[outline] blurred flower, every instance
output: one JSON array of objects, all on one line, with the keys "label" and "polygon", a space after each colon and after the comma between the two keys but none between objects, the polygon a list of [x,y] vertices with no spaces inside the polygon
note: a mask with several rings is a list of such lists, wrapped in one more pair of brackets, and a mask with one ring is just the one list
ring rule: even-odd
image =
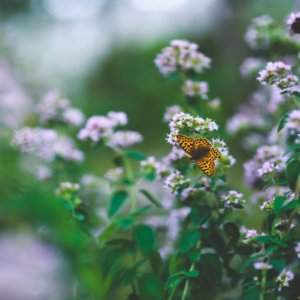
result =
[{"label": "blurred flower", "polygon": [[36,178],[40,181],[45,181],[51,178],[52,176],[52,172],[49,167],[48,167],[44,165],[40,165],[36,167],[35,172]]},{"label": "blurred flower", "polygon": [[267,270],[272,268],[272,265],[269,264],[264,262],[254,262],[254,264],[253,264],[255,269],[260,270]]},{"label": "blurred flower", "polygon": [[170,175],[169,174],[165,180],[165,187],[169,190],[174,194],[178,194],[181,190],[187,187],[190,183],[191,182],[190,179],[186,178],[177,170],[173,171],[172,171]]},{"label": "blurred flower", "polygon": [[82,162],[84,158],[84,154],[79,150],[75,148],[73,140],[68,137],[62,136],[58,136],[57,132],[51,129],[46,129],[38,127],[34,128],[30,127],[24,127],[24,128],[17,130],[14,134],[12,141],[12,145],[18,149],[22,152],[30,153],[34,155],[47,161],[52,161],[56,158],[60,158],[67,161]]},{"label": "blurred flower", "polygon": [[128,131],[130,130],[126,131],[119,131],[115,132],[109,137],[108,142],[108,146],[113,147],[127,147],[137,143],[139,143],[143,141],[143,137],[140,133],[133,131]]},{"label": "blurred flower", "polygon": [[273,25],[273,20],[270,16],[266,15],[263,15],[253,19],[245,35],[245,40],[249,47],[255,50],[263,49],[267,49],[269,47],[270,43],[270,30],[272,29]]},{"label": "blurred flower", "polygon": [[57,195],[61,195],[68,194],[77,193],[79,191],[80,187],[81,186],[77,183],[67,182],[61,182],[55,192],[56,192]]},{"label": "blurred flower", "polygon": [[178,161],[184,158],[188,158],[188,156],[183,149],[177,147],[173,147],[171,151],[168,155],[163,158],[162,162],[168,166],[170,166],[171,167],[173,163]]},{"label": "blurred flower", "polygon": [[199,193],[201,190],[197,188],[192,187],[188,187],[184,189],[181,194],[183,200],[187,200],[191,198],[195,198],[194,197],[199,195]]},{"label": "blurred flower", "polygon": [[289,114],[286,122],[284,128],[286,130],[290,133],[292,134],[296,134],[300,133],[300,110],[292,110]]},{"label": "blurred flower", "polygon": [[213,109],[218,109],[221,105],[221,100],[219,98],[215,98],[211,100],[207,103],[210,108]]},{"label": "blurred flower", "polygon": [[280,147],[276,145],[270,146],[262,146],[257,149],[255,156],[244,164],[245,177],[247,184],[251,185],[255,182],[257,178],[269,173],[269,171],[273,172],[274,171],[280,171],[284,169],[285,158],[283,154],[284,154],[284,150]]},{"label": "blurred flower", "polygon": [[[77,136],[79,140],[90,140],[96,143],[102,140],[102,139],[106,139],[112,137],[113,132],[116,126],[123,126],[127,124],[127,115],[123,112],[115,112],[111,111],[105,116],[93,116],[88,119],[85,127],[80,130]],[[123,139],[124,145],[126,142],[126,134],[119,134],[120,139]],[[113,137],[113,143],[118,141]]]},{"label": "blurred flower", "polygon": [[175,114],[182,112],[182,111],[181,107],[177,105],[172,105],[174,106],[170,106],[166,108],[166,111],[163,118],[164,122],[168,122],[171,121],[171,120]]},{"label": "blurred flower", "polygon": [[256,230],[252,229],[251,230],[247,230],[246,229],[244,242],[246,243],[250,243],[254,237],[258,236],[258,234]]},{"label": "blurred flower", "polygon": [[160,167],[160,163],[156,160],[154,156],[150,156],[145,160],[141,161],[140,164],[142,171],[146,172],[146,173],[150,172],[153,173],[157,172],[158,168]]},{"label": "blurred flower", "polygon": [[245,78],[252,76],[257,74],[260,69],[262,68],[264,61],[264,60],[259,58],[253,57],[247,57],[242,63],[240,67],[240,71],[242,76]]},{"label": "blurred flower", "polygon": [[155,59],[155,63],[159,70],[163,75],[169,75],[174,72],[178,70],[193,70],[198,73],[202,72],[204,68],[209,68],[211,60],[202,53],[197,51],[198,45],[194,43],[189,42],[185,40],[173,40],[169,46],[163,49],[161,53],[159,53]]},{"label": "blurred flower", "polygon": [[267,199],[269,200],[264,201],[260,207],[261,210],[264,211],[268,212],[273,210],[274,206],[274,198],[270,198],[272,199]]},{"label": "blurred flower", "polygon": [[119,181],[122,176],[124,173],[124,169],[121,167],[116,167],[118,168],[113,168],[108,170],[105,174],[104,176],[107,180],[111,182],[115,182]]},{"label": "blurred flower", "polygon": [[293,280],[294,278],[294,273],[292,271],[285,269],[277,276],[276,281],[278,284],[278,291],[281,291],[283,287],[289,287],[289,282]]},{"label": "blurred flower", "polygon": [[0,277],[0,293],[2,299],[19,300],[17,299],[28,300],[40,300],[44,299],[55,300],[59,300],[68,299],[71,295],[71,291],[67,288],[70,284],[68,277],[68,272],[67,267],[60,252],[55,248],[49,244],[37,240],[31,235],[18,233],[20,234],[1,235],[0,240],[0,266],[1,270]]},{"label": "blurred flower", "polygon": [[65,110],[62,115],[62,119],[65,123],[78,127],[83,123],[85,118],[83,113],[78,109],[74,108],[69,108]]},{"label": "blurred flower", "polygon": [[288,27],[289,31],[291,35],[298,34],[300,33],[300,12],[296,12],[298,13],[291,13],[288,17],[286,23]]},{"label": "blurred flower", "polygon": [[298,242],[295,247],[295,251],[296,253],[298,258],[300,258],[300,242]]},{"label": "blurred flower", "polygon": [[286,64],[285,63],[281,61],[276,61],[278,62],[268,62],[265,68],[259,72],[259,77],[258,75],[257,80],[261,82],[262,85],[272,85],[277,86],[281,91],[286,92],[290,91],[292,87],[296,85],[298,81],[298,77],[294,75],[288,74],[287,73],[291,70],[291,66]]},{"label": "blurred flower", "polygon": [[46,94],[37,106],[36,110],[39,115],[40,120],[42,123],[46,123],[50,121],[54,121],[61,122],[74,126],[78,127],[83,123],[84,119],[84,114],[78,109],[74,108],[70,106],[70,101],[62,97],[59,90],[52,90]]},{"label": "blurred flower", "polygon": [[172,145],[177,145],[177,141],[176,137],[179,132],[184,129],[194,132],[198,133],[203,132],[203,133],[218,130],[218,125],[212,120],[208,118],[204,119],[200,117],[193,117],[192,115],[185,113],[181,112],[174,115],[170,123],[169,124],[170,132],[167,137],[167,142],[171,144]]},{"label": "blurred flower", "polygon": [[231,190],[226,194],[221,196],[221,201],[223,201],[225,202],[224,206],[227,208],[243,208],[243,204],[247,203],[246,202],[244,198],[243,194],[233,190]]},{"label": "blurred flower", "polygon": [[183,91],[185,95],[190,97],[199,96],[203,99],[207,99],[207,94],[209,89],[208,87],[208,83],[206,82],[201,82],[189,80],[186,80],[183,86]]}]

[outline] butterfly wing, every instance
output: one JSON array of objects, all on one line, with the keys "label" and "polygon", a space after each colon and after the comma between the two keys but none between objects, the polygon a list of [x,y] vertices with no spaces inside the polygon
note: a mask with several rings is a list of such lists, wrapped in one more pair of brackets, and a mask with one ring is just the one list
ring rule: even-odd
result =
[{"label": "butterfly wing", "polygon": [[191,156],[192,156],[195,151],[195,139],[181,134],[178,134],[176,138],[179,145],[185,152]]},{"label": "butterfly wing", "polygon": [[204,156],[200,158],[196,161],[196,163],[198,166],[206,175],[211,176],[215,174],[216,170],[215,165],[215,161],[219,156],[219,151],[216,149],[212,147],[211,147],[207,155]]}]

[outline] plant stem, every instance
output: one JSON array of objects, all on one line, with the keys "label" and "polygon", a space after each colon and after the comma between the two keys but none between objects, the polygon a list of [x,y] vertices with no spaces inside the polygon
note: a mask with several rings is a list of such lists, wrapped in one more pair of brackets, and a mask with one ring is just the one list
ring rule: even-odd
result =
[{"label": "plant stem", "polygon": [[262,272],[261,285],[261,293],[259,299],[260,300],[264,300],[264,296],[266,285],[266,280],[267,270],[263,270]]},{"label": "plant stem", "polygon": [[[185,300],[186,297],[188,292],[189,286],[189,280],[187,277],[185,284],[181,300]],[[195,263],[193,263],[190,268],[189,271],[190,271],[194,270],[195,266]]]}]

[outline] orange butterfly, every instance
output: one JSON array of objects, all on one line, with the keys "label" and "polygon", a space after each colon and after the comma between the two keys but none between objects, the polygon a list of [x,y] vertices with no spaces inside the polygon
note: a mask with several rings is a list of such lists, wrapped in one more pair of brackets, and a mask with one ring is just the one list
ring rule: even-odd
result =
[{"label": "orange butterfly", "polygon": [[219,151],[215,148],[212,145],[207,139],[201,138],[197,139],[180,134],[178,134],[176,138],[179,145],[186,153],[190,155],[192,160],[196,161],[196,163],[199,167],[206,175],[211,176],[215,174],[216,170],[215,165],[215,161],[220,155]]}]

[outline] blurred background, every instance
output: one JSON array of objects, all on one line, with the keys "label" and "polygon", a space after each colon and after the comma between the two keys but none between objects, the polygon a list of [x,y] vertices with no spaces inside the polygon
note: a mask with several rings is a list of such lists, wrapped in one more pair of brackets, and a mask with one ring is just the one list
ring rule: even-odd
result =
[{"label": "blurred background", "polygon": [[[222,107],[213,117],[222,126],[246,99],[257,83],[253,80],[245,80],[240,77],[239,65],[251,52],[244,42],[244,34],[251,18],[268,13],[278,22],[283,22],[290,12],[300,9],[300,2],[295,0],[111,0],[0,0],[0,125],[11,130],[32,122],[31,115],[35,105],[47,91],[58,87],[72,102],[73,106],[80,108],[86,116],[106,114],[110,110],[127,112],[129,119],[129,128],[141,132],[146,140],[139,148],[147,154],[160,157],[167,154],[170,148],[165,141],[167,126],[162,120],[165,107],[180,102],[182,95],[178,84],[163,78],[156,68],[153,61],[157,53],[173,39],[187,39],[199,44],[200,51],[212,58],[212,68],[204,73],[204,79],[210,83],[210,98],[219,97],[222,101]],[[49,188],[49,196],[45,196],[45,188],[28,189],[21,185],[27,176],[19,165],[18,155],[10,150],[8,139],[0,145],[0,195],[1,199],[0,224],[2,230],[47,224],[53,228],[61,228],[62,224],[57,220],[58,208],[50,201],[53,191]],[[7,253],[6,262],[13,256],[19,256],[18,249],[20,245],[38,257],[45,255],[54,261],[48,265],[39,264],[39,271],[32,280],[41,276],[50,276],[54,287],[59,287],[60,296],[66,291],[58,282],[52,281],[63,267],[68,269],[57,250],[46,248],[32,237],[12,235],[0,238],[0,253]],[[73,240],[74,227],[63,225],[64,235],[56,240],[71,258],[81,251],[84,239],[76,235]],[[83,168],[100,176],[112,164],[104,155],[87,147],[87,159]],[[233,186],[240,186],[243,159],[248,158],[237,141],[231,142],[228,136],[231,153],[240,159],[229,176]],[[31,264],[30,257],[25,255],[21,260],[25,271]],[[26,295],[26,287],[23,287],[23,299],[41,299]],[[0,277],[0,289],[8,285]],[[8,131],[1,130],[1,137],[5,140]],[[46,298],[52,287],[44,289]],[[29,225],[24,226],[24,220],[30,220]],[[71,236],[66,240],[61,237]]]}]

